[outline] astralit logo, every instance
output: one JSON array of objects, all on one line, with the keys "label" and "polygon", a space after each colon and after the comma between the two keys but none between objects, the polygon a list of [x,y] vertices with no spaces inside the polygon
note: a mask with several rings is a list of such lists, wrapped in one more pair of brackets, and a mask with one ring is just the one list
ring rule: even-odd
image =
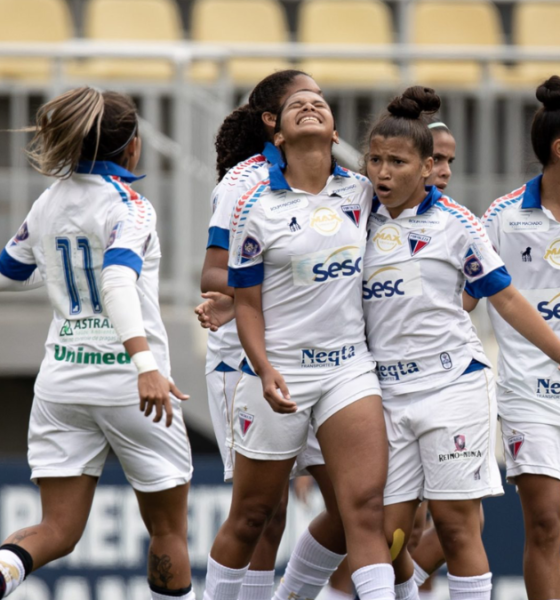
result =
[{"label": "astralit logo", "polygon": [[61,345],[55,345],[54,359],[59,362],[65,362],[73,364],[95,364],[100,365],[129,364],[131,361],[130,356],[125,352],[118,353],[100,352],[85,352],[83,346],[76,349],[71,349]]}]

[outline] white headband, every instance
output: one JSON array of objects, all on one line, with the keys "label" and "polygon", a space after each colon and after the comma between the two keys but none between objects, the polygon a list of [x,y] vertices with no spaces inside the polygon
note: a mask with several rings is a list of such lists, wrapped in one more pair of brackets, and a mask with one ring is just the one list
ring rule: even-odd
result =
[{"label": "white headband", "polygon": [[445,123],[441,122],[434,122],[436,123],[432,123],[428,124],[428,128],[431,129],[439,127],[449,130],[448,126]]}]

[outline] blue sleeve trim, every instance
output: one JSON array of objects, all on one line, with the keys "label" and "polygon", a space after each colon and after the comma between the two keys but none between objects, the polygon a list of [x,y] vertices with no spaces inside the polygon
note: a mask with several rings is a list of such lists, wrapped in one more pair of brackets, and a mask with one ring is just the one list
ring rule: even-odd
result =
[{"label": "blue sleeve trim", "polygon": [[509,286],[512,280],[511,277],[504,266],[503,266],[496,269],[479,279],[473,282],[468,282],[465,287],[465,291],[471,296],[478,299],[493,296]]},{"label": "blue sleeve trim", "polygon": [[253,266],[240,269],[236,269],[228,268],[228,285],[234,288],[243,288],[256,286],[262,283],[264,279],[264,263],[259,263]]},{"label": "blue sleeve trim", "polygon": [[207,248],[214,247],[223,248],[221,249],[229,250],[229,230],[213,226],[209,230],[209,235],[208,239]]},{"label": "blue sleeve trim", "polygon": [[142,258],[132,250],[123,248],[115,248],[107,251],[104,256],[103,269],[113,265],[129,267],[136,272],[138,277],[140,276],[142,270],[143,262]]},{"label": "blue sleeve trim", "polygon": [[23,263],[15,259],[8,253],[6,249],[4,249],[0,255],[0,273],[10,279],[17,281],[25,281],[30,277],[36,268],[36,264],[31,264]]}]

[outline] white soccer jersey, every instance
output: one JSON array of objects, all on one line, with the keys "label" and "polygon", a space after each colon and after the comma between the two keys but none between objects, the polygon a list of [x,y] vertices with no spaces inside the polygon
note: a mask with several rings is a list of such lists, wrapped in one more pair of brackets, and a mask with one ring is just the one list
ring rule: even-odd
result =
[{"label": "white soccer jersey", "polygon": [[405,210],[396,219],[392,219],[387,209],[374,199],[374,208],[368,223],[368,242],[364,261],[363,298],[369,348],[378,365],[378,374],[382,388],[394,394],[409,393],[447,384],[465,372],[473,360],[489,365],[468,314],[463,310],[461,297],[465,281],[469,281],[479,297],[492,295],[505,288],[511,280],[478,220],[465,208],[439,192],[434,186],[430,186],[428,195],[419,206]]},{"label": "white soccer jersey", "polygon": [[[262,154],[255,155],[232,168],[228,172],[215,188],[212,194],[213,214],[210,222],[207,248],[214,247],[229,250],[230,224],[232,212],[238,199],[260,181],[268,177],[268,167],[282,162],[282,156],[279,150],[273,145],[267,142]],[[234,320],[220,327],[217,332],[209,332],[206,363],[206,374],[210,373],[223,363],[231,368],[238,369],[243,356],[243,352]]]},{"label": "white soccer jersey", "polygon": [[[550,327],[560,336],[560,224],[548,209],[541,206],[540,184],[542,176],[538,176],[517,190],[493,202],[483,217],[483,223],[493,244],[503,260],[512,277],[513,283],[523,295],[540,313]],[[503,320],[490,304],[489,312],[500,348],[498,367],[498,399],[500,415],[512,422],[533,422],[560,425],[560,373],[556,364]]]},{"label": "white soccer jersey", "polygon": [[365,341],[363,313],[361,306],[361,282],[363,255],[365,249],[367,216],[371,208],[372,188],[367,178],[337,166],[322,192],[316,195],[289,188],[279,165],[270,168],[269,179],[257,185],[238,201],[232,216],[229,270],[229,284],[235,287],[249,287],[262,284],[262,299],[265,324],[265,342],[269,361],[284,374],[297,374],[341,367],[353,361],[369,360]]},{"label": "white soccer jersey", "polygon": [[54,313],[46,344],[46,352],[35,386],[36,396],[51,402],[109,405],[138,402],[137,382],[138,374],[103,309],[100,291],[101,269],[111,265],[125,265],[138,274],[137,286],[147,339],[161,373],[168,378],[170,374],[167,337],[160,315],[158,301],[158,272],[161,253],[156,230],[156,215],[150,202],[131,189],[127,184],[139,178],[110,162],[81,163],[78,171],[70,179],[58,181],[43,193],[35,203],[19,231],[6,246],[0,257],[0,273],[14,280],[26,280],[37,267],[46,285]]}]

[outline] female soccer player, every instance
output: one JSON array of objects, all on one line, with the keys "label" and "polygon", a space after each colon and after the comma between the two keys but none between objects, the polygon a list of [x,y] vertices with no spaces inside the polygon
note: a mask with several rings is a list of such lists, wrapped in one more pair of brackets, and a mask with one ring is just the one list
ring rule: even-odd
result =
[{"label": "female soccer player", "polygon": [[[251,93],[247,104],[237,109],[226,118],[216,138],[217,168],[220,180],[212,195],[214,212],[210,223],[209,238],[201,285],[204,297],[223,300],[232,308],[233,289],[227,285],[227,269],[231,216],[237,200],[257,183],[268,177],[268,168],[283,161],[281,153],[272,143],[276,114],[285,100],[296,91],[304,89],[320,92],[316,82],[305,73],[294,69],[274,73],[262,80]],[[226,436],[231,427],[231,410],[233,393],[241,374],[240,367],[242,352],[235,321],[209,334],[207,361],[207,380],[209,404],[215,431],[224,464],[224,477],[226,481],[232,481],[235,451],[226,445]],[[273,593],[276,555],[284,529],[288,490],[287,486],[283,500],[264,532],[253,554],[250,567],[244,578],[239,600],[270,600]],[[303,552],[305,556],[305,565],[298,564],[285,576],[284,585],[291,592],[314,597],[343,558],[344,546],[334,548],[335,552],[324,547],[310,533],[303,537],[293,553],[293,561]],[[305,472],[311,473],[318,483],[325,500],[327,513],[316,520],[315,529],[320,530],[326,526],[324,520],[334,514],[339,519],[334,494],[314,432],[310,427],[307,445],[297,457],[295,475]],[[204,311],[200,306],[197,310],[202,323]],[[318,568],[322,576],[317,577]]]},{"label": "female soccer player", "polygon": [[[193,599],[187,544],[187,493],[192,471],[191,457],[179,400],[188,398],[171,383],[167,337],[160,315],[157,295],[160,248],[156,230],[156,215],[151,204],[127,185],[140,178],[131,173],[139,160],[141,148],[136,108],[128,96],[84,87],[63,94],[38,109],[36,132],[28,155],[37,171],[58,179],[35,202],[24,223],[0,255],[0,289],[24,289],[37,280],[45,282],[54,313],[46,345],[46,353],[37,378],[29,432],[29,459],[33,479],[40,487],[43,516],[41,523],[11,534],[0,548],[0,598],[9,595],[31,571],[71,552],[84,532],[99,475],[111,446],[137,496],[141,514],[150,535],[148,578],[152,600]],[[155,413],[154,423],[146,418]]]},{"label": "female soccer player", "polygon": [[361,598],[393,599],[393,574],[383,530],[381,495],[385,479],[384,464],[387,448],[378,387],[364,337],[360,293],[360,274],[371,195],[370,182],[333,164],[331,146],[336,137],[332,112],[321,96],[312,92],[298,92],[289,98],[277,116],[275,144],[282,149],[286,166],[272,166],[269,177],[239,199],[233,212],[230,254],[230,283],[235,289],[235,311],[238,330],[248,361],[234,396],[232,411],[232,444],[237,453],[231,511],[214,542],[209,560],[205,597],[210,600],[235,599],[256,543],[281,498],[296,456],[305,445],[310,421],[315,429],[336,493],[344,527],[352,576]]},{"label": "female soccer player", "polygon": [[[554,360],[532,345],[503,320],[493,305],[488,308],[499,345],[498,382],[498,407],[502,428],[508,481],[517,485],[523,511],[525,527],[524,576],[529,600],[547,600],[560,598],[560,467],[558,461],[560,449],[560,408],[556,402],[560,389],[560,375]],[[553,76],[537,88],[536,95],[542,105],[533,118],[531,136],[533,149],[542,166],[543,173],[520,188],[493,202],[482,219],[492,243],[504,261],[513,281],[527,301],[539,311],[541,324],[552,334],[559,335],[560,235],[560,77]],[[467,285],[467,292],[473,296],[473,290]]]},{"label": "female soccer player", "polygon": [[370,132],[367,171],[377,193],[368,226],[369,238],[364,263],[363,297],[369,348],[378,365],[389,444],[389,469],[385,495],[385,521],[397,578],[396,597],[409,600],[417,597],[412,564],[406,548],[419,498],[428,499],[448,566],[451,599],[489,600],[491,591],[491,576],[480,534],[480,498],[503,493],[494,453],[496,405],[492,378],[486,358],[467,313],[463,309],[461,295],[466,280],[477,297],[487,296],[501,317],[558,362],[560,358],[560,342],[530,305],[511,285],[511,279],[479,223],[468,210],[442,194],[434,186],[424,187],[433,167],[433,142],[431,133],[420,115],[436,111],[441,103],[431,88],[410,87],[388,105],[388,112],[377,121]]}]

